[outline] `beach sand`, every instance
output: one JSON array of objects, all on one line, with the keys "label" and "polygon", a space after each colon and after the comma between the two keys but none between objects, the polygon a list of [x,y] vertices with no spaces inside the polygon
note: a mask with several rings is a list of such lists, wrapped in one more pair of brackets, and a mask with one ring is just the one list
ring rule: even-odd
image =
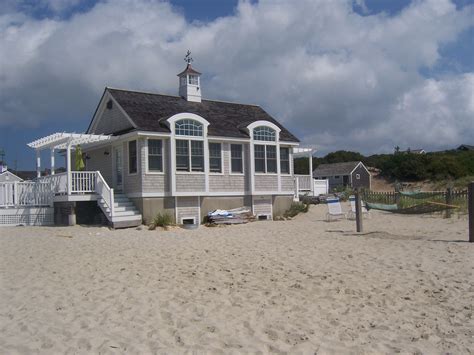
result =
[{"label": "beach sand", "polygon": [[376,212],[364,222],[365,235],[356,235],[354,221],[325,222],[326,205],[319,205],[290,221],[258,222],[242,225],[210,228],[202,227],[193,231],[179,229],[150,231],[130,229],[113,231],[103,227],[17,227],[0,229],[0,354],[171,353],[235,353],[380,354],[384,353],[469,354],[474,352],[474,245],[467,242],[467,217],[456,217],[405,216]]}]

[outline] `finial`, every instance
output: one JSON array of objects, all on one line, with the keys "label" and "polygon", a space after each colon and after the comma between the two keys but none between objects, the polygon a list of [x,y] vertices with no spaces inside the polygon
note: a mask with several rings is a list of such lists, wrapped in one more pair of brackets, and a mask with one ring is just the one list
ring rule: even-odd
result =
[{"label": "finial", "polygon": [[188,66],[193,60],[193,58],[191,56],[191,51],[189,50],[187,50],[186,57],[185,55],[184,61],[187,62]]}]

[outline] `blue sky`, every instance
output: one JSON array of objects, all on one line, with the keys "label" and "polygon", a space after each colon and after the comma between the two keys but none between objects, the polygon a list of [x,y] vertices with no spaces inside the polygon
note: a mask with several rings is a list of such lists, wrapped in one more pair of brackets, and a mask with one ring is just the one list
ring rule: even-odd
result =
[{"label": "blue sky", "polygon": [[31,170],[34,166],[34,152],[25,146],[27,142],[57,131],[83,132],[88,125],[104,87],[110,86],[172,94],[177,92],[176,74],[183,65],[182,57],[188,48],[192,50],[196,67],[203,72],[203,91],[206,98],[259,104],[298,136],[304,143],[319,149],[319,155],[339,149],[357,150],[366,154],[388,152],[395,146],[433,150],[449,148],[461,143],[474,144],[474,2],[466,0],[419,0],[342,0],[338,2],[312,0],[290,1],[176,0],[172,1],[136,0],[95,1],[89,0],[5,0],[0,6],[0,52],[10,54],[0,59],[0,147],[7,152],[6,161],[12,167]]}]

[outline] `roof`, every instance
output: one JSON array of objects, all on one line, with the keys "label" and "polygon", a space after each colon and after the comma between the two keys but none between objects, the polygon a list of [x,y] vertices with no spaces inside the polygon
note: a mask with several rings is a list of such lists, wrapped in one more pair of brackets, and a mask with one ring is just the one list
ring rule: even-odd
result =
[{"label": "roof", "polygon": [[182,76],[184,74],[188,74],[201,75],[201,73],[193,69],[191,65],[189,64],[187,64],[187,66],[184,71],[180,72],[182,73],[177,74],[177,76]]},{"label": "roof", "polygon": [[471,145],[463,144],[461,145],[456,149],[461,150],[474,150],[474,145]]},{"label": "roof", "polygon": [[326,176],[343,175],[347,175],[351,173],[361,161],[354,161],[352,162],[348,162],[328,164],[320,164],[313,172],[313,176]]},{"label": "roof", "polygon": [[217,136],[241,138],[250,138],[245,129],[249,124],[261,120],[270,122],[281,128],[280,141],[299,142],[299,140],[259,106],[208,100],[204,100],[200,102],[190,102],[178,96],[174,96],[106,88],[134,123],[139,130],[170,133],[166,120],[178,113],[194,113],[206,119],[209,123],[208,132],[209,136]]}]

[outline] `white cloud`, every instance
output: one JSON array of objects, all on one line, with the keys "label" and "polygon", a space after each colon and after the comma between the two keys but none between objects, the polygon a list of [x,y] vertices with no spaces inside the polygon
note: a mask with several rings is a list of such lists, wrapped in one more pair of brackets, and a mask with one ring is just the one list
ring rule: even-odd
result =
[{"label": "white cloud", "polygon": [[[455,40],[462,31],[473,25],[473,6],[458,9],[447,0],[417,1],[392,18],[384,14],[361,16],[352,10],[353,2],[262,0],[257,4],[241,1],[234,15],[218,19],[210,23],[187,23],[183,16],[167,3],[149,0],[116,0],[99,3],[88,12],[77,14],[67,20],[51,19],[36,20],[20,12],[10,12],[0,16],[0,53],[10,53],[0,68],[0,125],[16,125],[33,126],[49,120],[62,119],[59,130],[70,120],[82,119],[85,127],[105,85],[177,94],[177,74],[184,65],[182,58],[187,48],[192,49],[196,67],[204,73],[203,94],[207,97],[260,104],[307,143],[328,151],[341,148],[366,151],[391,150],[394,145],[429,148],[438,148],[467,142],[474,137],[473,92],[473,74],[455,74],[441,78],[425,78],[419,71],[433,66],[440,60],[440,47]],[[64,0],[49,1],[50,6],[76,5]],[[361,0],[358,4],[362,9],[366,4]]]}]

